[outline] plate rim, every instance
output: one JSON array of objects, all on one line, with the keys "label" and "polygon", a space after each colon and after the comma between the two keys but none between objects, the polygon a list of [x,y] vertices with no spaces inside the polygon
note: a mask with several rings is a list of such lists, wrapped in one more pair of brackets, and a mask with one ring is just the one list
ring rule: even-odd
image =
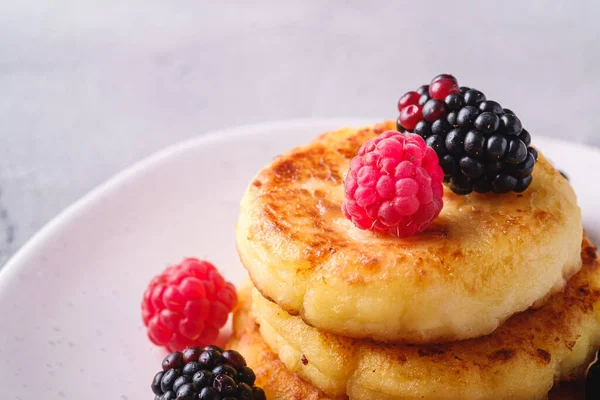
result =
[{"label": "plate rim", "polygon": [[270,130],[276,130],[292,126],[296,128],[307,127],[315,125],[354,125],[358,126],[370,124],[373,119],[352,117],[348,118],[340,117],[333,118],[309,118],[283,119],[257,123],[250,123],[221,129],[205,131],[187,139],[183,139],[145,156],[113,174],[76,199],[47,221],[12,254],[0,269],[0,292],[14,276],[18,270],[22,259],[26,258],[30,252],[41,244],[57,230],[66,225],[102,196],[118,189],[151,167],[165,162],[191,148],[221,141],[225,141],[247,135],[258,135]]},{"label": "plate rim", "polygon": [[[56,231],[67,225],[104,195],[109,195],[151,167],[168,161],[172,158],[191,148],[221,141],[225,141],[248,135],[258,135],[270,130],[282,129],[286,127],[307,128],[320,125],[347,126],[365,126],[384,119],[376,119],[349,117],[335,117],[333,118],[310,118],[284,119],[265,122],[248,124],[222,129],[213,130],[174,143],[146,156],[113,174],[108,178],[85,193],[55,215],[40,228],[13,254],[9,258],[0,269],[0,292],[12,280],[22,264],[21,260],[25,258]],[[544,141],[556,145],[566,145],[579,151],[588,152],[600,157],[600,149],[580,143],[543,136],[536,136]]]}]

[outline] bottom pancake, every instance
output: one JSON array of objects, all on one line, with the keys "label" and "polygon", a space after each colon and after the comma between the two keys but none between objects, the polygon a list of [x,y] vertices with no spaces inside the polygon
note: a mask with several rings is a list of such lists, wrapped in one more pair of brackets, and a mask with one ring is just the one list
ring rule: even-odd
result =
[{"label": "bottom pancake", "polygon": [[[256,325],[245,332],[262,345],[265,341],[269,347],[262,347],[267,355],[270,347],[286,365],[285,375],[292,371],[311,382],[314,386],[294,380],[304,390],[316,386],[334,398],[373,399],[544,399],[555,382],[582,378],[600,343],[600,328],[597,309],[600,299],[600,273],[595,250],[585,238],[582,248],[583,269],[570,280],[564,292],[554,295],[544,307],[516,315],[506,322],[491,335],[466,341],[427,346],[389,345],[346,338],[322,332],[305,324],[299,317],[291,316],[274,304],[266,300],[255,290],[253,294],[253,309],[260,327],[260,336],[255,331]],[[289,397],[289,387],[277,399],[308,398],[312,397]],[[273,365],[281,369],[279,360]]]},{"label": "bottom pancake", "polygon": [[[272,352],[260,335],[258,326],[251,314],[251,287],[247,286],[238,292],[238,307],[234,313],[233,324],[233,335],[226,348],[234,349],[243,354],[248,364],[254,371],[256,375],[256,385],[263,388],[268,400],[338,400],[326,395],[313,385],[307,382],[291,371],[287,370],[276,354]],[[344,395],[341,399],[348,399]]]},{"label": "bottom pancake", "polygon": [[[251,302],[250,287],[240,295],[240,308],[236,311],[234,319],[235,334],[229,343],[228,347],[236,349],[244,354],[249,364],[257,373],[257,385],[263,387],[269,400],[347,400],[347,396],[336,397],[328,396],[313,385],[289,370],[269,348],[260,335],[258,325],[250,314]],[[585,396],[583,382],[566,382],[555,386],[549,394],[548,400],[583,400]]]}]

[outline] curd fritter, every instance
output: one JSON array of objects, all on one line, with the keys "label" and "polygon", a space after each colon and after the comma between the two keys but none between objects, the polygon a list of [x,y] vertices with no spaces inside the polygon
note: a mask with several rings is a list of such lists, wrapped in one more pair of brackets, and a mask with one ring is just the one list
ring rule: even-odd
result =
[{"label": "curd fritter", "polygon": [[333,397],[365,400],[376,399],[545,399],[555,382],[581,379],[600,344],[600,270],[595,249],[585,238],[581,252],[584,264],[582,270],[571,279],[563,292],[554,294],[543,307],[515,315],[498,328],[493,334],[479,338],[437,345],[390,345],[365,340],[351,339],[323,332],[307,325],[298,317],[289,315],[275,304],[263,298],[257,291],[253,290],[252,309],[264,340],[289,369]]},{"label": "curd fritter", "polygon": [[542,303],[548,295],[563,288],[566,280],[581,268],[579,255],[582,236],[581,216],[572,187],[540,153],[531,187],[523,193],[457,196],[446,189],[442,213],[426,231],[404,239],[358,229],[342,215],[343,179],[352,158],[363,143],[384,131],[394,129],[392,121],[363,129],[342,129],[321,135],[310,144],[296,148],[275,159],[252,180],[242,200],[236,236],[240,257],[253,282],[260,292],[291,314],[298,315],[308,324],[340,335],[401,343],[436,343],[476,337],[490,333],[511,315]]},{"label": "curd fritter", "polygon": [[234,312],[233,323],[233,334],[226,348],[235,349],[244,355],[246,361],[256,374],[256,380],[255,385],[261,387],[265,392],[267,399],[272,400],[329,400],[334,398],[327,395],[313,385],[305,381],[295,373],[289,370],[269,348],[258,331],[258,326],[250,312],[252,301],[249,286],[238,291],[238,309]]}]

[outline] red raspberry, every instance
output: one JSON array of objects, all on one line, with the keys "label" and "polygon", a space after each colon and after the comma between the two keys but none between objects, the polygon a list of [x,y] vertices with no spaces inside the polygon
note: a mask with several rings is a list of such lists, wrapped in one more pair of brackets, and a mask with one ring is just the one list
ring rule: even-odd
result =
[{"label": "red raspberry", "polygon": [[148,336],[154,344],[166,347],[170,352],[179,351],[189,346],[205,346],[214,342],[218,335],[220,328],[226,323],[229,314],[237,304],[237,296],[235,288],[232,284],[226,281],[211,263],[193,258],[186,258],[180,264],[168,267],[159,275],[152,279],[144,294],[142,304],[142,316],[144,324],[148,329]]},{"label": "red raspberry", "polygon": [[434,218],[438,216],[443,206],[443,172],[439,164],[438,157],[434,150],[426,145],[425,141],[418,135],[410,133],[402,134],[396,131],[387,131],[376,138],[368,141],[359,149],[358,154],[350,163],[350,169],[344,181],[345,197],[342,206],[343,214],[359,228],[405,237],[426,229]]}]

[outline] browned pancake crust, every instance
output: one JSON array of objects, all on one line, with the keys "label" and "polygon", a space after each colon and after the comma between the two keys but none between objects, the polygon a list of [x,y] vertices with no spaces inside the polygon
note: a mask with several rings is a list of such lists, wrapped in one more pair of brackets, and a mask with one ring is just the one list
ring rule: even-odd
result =
[{"label": "browned pancake crust", "polygon": [[337,398],[328,396],[311,384],[307,382],[294,373],[286,369],[284,364],[279,360],[278,356],[271,351],[258,332],[258,326],[250,314],[251,299],[249,290],[243,290],[238,293],[239,297],[239,308],[234,312],[233,329],[233,335],[227,347],[238,350],[245,357],[248,364],[256,374],[256,385],[263,388],[268,400],[337,400],[347,399],[347,397]]}]

